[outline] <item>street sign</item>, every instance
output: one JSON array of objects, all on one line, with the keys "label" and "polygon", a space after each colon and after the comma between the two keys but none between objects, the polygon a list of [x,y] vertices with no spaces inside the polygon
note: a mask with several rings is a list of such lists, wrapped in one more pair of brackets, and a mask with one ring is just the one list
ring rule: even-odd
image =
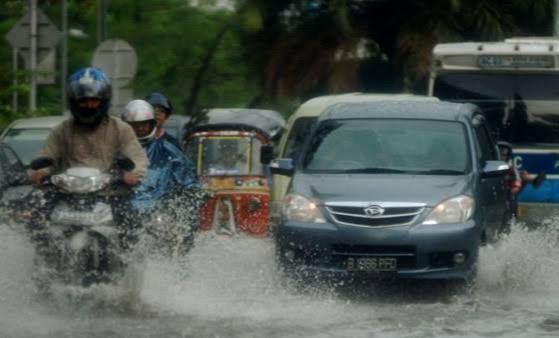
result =
[{"label": "street sign", "polygon": [[111,114],[116,115],[120,115],[128,102],[132,99],[133,95],[132,90],[127,86],[134,77],[137,69],[137,56],[133,47],[125,41],[120,39],[109,39],[101,43],[96,49],[93,56],[92,65],[101,69],[110,77],[112,84],[112,100]]},{"label": "street sign", "polygon": [[128,84],[133,78],[137,69],[137,56],[133,47],[125,41],[120,39],[109,39],[101,43],[95,50],[92,63],[94,67],[98,67],[104,70],[107,75],[114,81],[118,81],[122,85]]},{"label": "street sign", "polygon": [[[37,43],[38,57],[37,59],[39,62],[50,54],[60,39],[62,34],[57,28],[40,9],[37,9]],[[6,40],[10,43],[12,47],[17,49],[20,54],[27,60],[29,59],[30,49],[30,12],[27,12],[9,32],[5,36]],[[26,65],[28,65],[29,61],[26,61]]]}]

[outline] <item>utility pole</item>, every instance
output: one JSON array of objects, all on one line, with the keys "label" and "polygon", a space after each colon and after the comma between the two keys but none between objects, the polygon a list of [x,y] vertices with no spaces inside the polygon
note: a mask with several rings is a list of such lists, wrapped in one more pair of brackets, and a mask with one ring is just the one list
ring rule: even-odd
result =
[{"label": "utility pole", "polygon": [[66,90],[67,68],[67,53],[68,31],[68,27],[67,20],[68,22],[67,4],[67,0],[62,0],[62,31],[63,37],[62,44],[62,48],[61,73],[61,112],[63,115],[66,110]]},{"label": "utility pole", "polygon": [[29,0],[30,12],[30,31],[29,35],[30,39],[30,87],[29,106],[29,110],[32,111],[36,110],[37,90],[37,73],[36,75],[37,67],[37,0]]},{"label": "utility pole", "polygon": [[14,73],[13,81],[13,85],[12,104],[12,108],[14,113],[17,113],[18,109],[18,67],[18,50],[17,48],[13,48],[13,75]]}]

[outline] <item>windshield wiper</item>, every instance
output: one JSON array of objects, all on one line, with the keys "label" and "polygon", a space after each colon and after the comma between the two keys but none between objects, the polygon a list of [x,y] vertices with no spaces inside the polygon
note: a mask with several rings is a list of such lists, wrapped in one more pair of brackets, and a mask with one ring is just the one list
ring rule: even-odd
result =
[{"label": "windshield wiper", "polygon": [[346,173],[406,173],[406,171],[397,169],[387,168],[355,168],[357,169],[352,169],[342,170],[339,172]]},{"label": "windshield wiper", "polygon": [[441,175],[464,175],[465,173],[464,171],[448,169],[431,169],[433,170],[421,171],[423,172],[418,172],[418,174],[422,174]]}]

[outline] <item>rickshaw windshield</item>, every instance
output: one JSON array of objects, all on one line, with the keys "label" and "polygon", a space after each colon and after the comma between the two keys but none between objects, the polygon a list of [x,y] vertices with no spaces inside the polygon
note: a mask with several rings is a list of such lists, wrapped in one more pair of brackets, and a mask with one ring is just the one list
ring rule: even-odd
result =
[{"label": "rickshaw windshield", "polygon": [[211,136],[199,138],[197,153],[198,172],[202,175],[211,176],[230,176],[263,175],[262,165],[259,162],[259,157],[260,141],[256,138],[241,136]]}]

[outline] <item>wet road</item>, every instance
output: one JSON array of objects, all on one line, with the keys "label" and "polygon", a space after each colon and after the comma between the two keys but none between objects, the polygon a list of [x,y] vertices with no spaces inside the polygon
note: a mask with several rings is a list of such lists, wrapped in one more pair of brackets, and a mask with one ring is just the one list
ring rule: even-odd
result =
[{"label": "wet road", "polygon": [[271,241],[248,238],[231,238],[205,234],[199,237],[195,248],[186,260],[180,262],[150,261],[146,267],[140,307],[130,307],[121,292],[110,288],[100,288],[88,297],[79,297],[67,290],[49,301],[40,300],[34,295],[31,277],[33,266],[30,246],[19,234],[5,226],[0,226],[0,338],[57,337],[141,337],[357,337],[559,337],[559,221],[547,228],[531,231],[518,227],[496,246],[483,248],[480,273],[476,285],[468,291],[454,295],[436,287],[418,283],[393,285],[355,285],[335,288],[312,286],[303,293],[280,286],[274,268]]}]

